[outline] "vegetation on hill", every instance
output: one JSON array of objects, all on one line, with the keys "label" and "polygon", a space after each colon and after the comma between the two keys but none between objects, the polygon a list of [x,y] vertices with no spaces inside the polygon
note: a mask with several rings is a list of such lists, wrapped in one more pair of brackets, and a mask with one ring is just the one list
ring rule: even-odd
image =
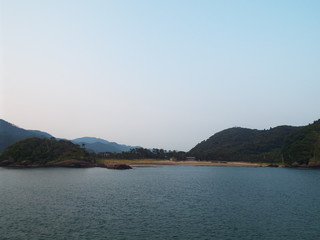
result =
[{"label": "vegetation on hill", "polygon": [[[16,126],[4,120],[0,119],[0,152],[9,146],[22,140],[35,137],[40,138],[52,138],[52,135],[48,134],[48,133],[37,130],[27,130]],[[103,139],[91,137],[81,137],[70,141],[74,143],[78,144],[84,147],[87,151],[96,153],[103,152],[108,152],[119,153],[127,151],[138,147],[129,146],[121,144],[114,142],[110,142]]]},{"label": "vegetation on hill", "polygon": [[265,130],[257,130],[241,128],[233,128],[222,131],[212,136],[207,140],[200,143],[190,150],[188,154],[194,156],[200,160],[236,161],[257,162],[282,163],[288,165],[299,166],[303,165],[316,166],[320,166],[320,120],[308,125],[309,126],[300,127],[282,126]]},{"label": "vegetation on hill", "polygon": [[186,153],[181,151],[168,151],[161,149],[157,149],[155,148],[151,150],[143,148],[134,148],[127,152],[117,153],[101,153],[96,155],[97,158],[106,159],[168,159],[185,160],[186,158]]},{"label": "vegetation on hill", "polygon": [[29,138],[37,137],[38,138],[49,138],[53,137],[50,134],[43,132],[35,130],[26,130],[18,127],[4,120],[0,119],[0,151],[2,151],[7,147],[22,140]]},{"label": "vegetation on hill", "polygon": [[283,157],[284,162],[289,165],[316,164],[320,162],[320,120],[319,120],[314,122],[314,123],[304,127],[297,132],[291,135],[286,141],[282,149]]},{"label": "vegetation on hill", "polygon": [[4,162],[4,161],[17,164],[27,163],[28,164],[45,164],[49,162],[54,162],[66,160],[73,159],[88,161],[89,159],[89,153],[78,145],[72,143],[72,142],[64,140],[57,140],[53,138],[48,139],[44,138],[30,138],[14,144],[4,150],[0,157],[0,162]]},{"label": "vegetation on hill", "polygon": [[[84,161],[95,158],[130,159],[142,159],[146,158],[155,159],[168,159],[185,160],[187,156],[192,156],[199,160],[226,161],[234,161],[276,163],[283,163],[287,165],[296,166],[306,165],[320,167],[320,120],[303,127],[281,126],[265,130],[257,130],[237,127],[224,130],[212,136],[208,139],[198,144],[187,153],[180,151],[168,151],[161,149],[132,148],[130,151],[118,153],[106,151],[99,153],[88,153],[85,149],[86,145],[95,144],[105,150],[105,146],[109,144],[113,145],[117,143],[111,143],[102,139],[92,138],[83,138],[75,140],[81,145],[78,145],[66,140],[58,140],[51,138],[49,134],[38,131],[25,130],[17,127],[5,121],[0,119],[0,152],[7,146],[0,156],[0,166],[5,162],[21,164],[42,164],[73,159]],[[128,148],[131,146],[120,145]],[[9,143],[14,143],[11,147]]]},{"label": "vegetation on hill", "polygon": [[272,163],[281,161],[282,147],[289,136],[295,132],[299,131],[300,127],[282,126],[277,127],[269,130],[257,130],[242,128],[231,128],[220,132],[214,135],[207,140],[200,143],[189,151],[189,155],[195,156],[199,160],[235,161],[258,162],[268,162]]}]

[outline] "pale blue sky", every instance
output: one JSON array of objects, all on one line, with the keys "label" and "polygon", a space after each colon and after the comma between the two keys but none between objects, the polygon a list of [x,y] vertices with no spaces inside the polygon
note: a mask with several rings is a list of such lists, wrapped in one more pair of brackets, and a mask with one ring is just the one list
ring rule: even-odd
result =
[{"label": "pale blue sky", "polygon": [[204,1],[148,0],[144,1],[52,0],[0,0],[1,16],[0,48],[1,94],[0,117],[24,128],[47,131],[57,137],[71,138],[93,136],[125,144],[169,149],[188,150],[220,130],[236,126],[263,129],[285,124],[292,125],[305,125],[319,118],[320,88],[320,1],[302,0],[252,1],[238,0]]}]

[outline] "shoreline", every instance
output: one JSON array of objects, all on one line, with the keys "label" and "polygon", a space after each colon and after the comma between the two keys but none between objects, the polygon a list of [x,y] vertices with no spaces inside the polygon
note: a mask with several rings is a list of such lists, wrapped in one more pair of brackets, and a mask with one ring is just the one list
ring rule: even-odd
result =
[{"label": "shoreline", "polygon": [[260,163],[238,162],[213,161],[177,161],[165,160],[143,159],[127,160],[109,159],[105,159],[107,160],[103,160],[97,161],[106,164],[126,164],[134,167],[145,166],[228,166],[249,167],[266,167],[271,164],[264,163]]},{"label": "shoreline", "polygon": [[23,162],[19,164],[15,163],[0,164],[0,167],[9,168],[54,168],[58,167],[75,168],[92,168],[96,167],[103,168],[124,170],[125,169],[130,169],[133,167],[141,167],[164,166],[209,166],[232,167],[270,167],[274,168],[281,167],[289,168],[312,169],[320,169],[320,165],[313,165],[285,166],[281,164],[262,163],[240,162],[230,161],[232,162],[222,161],[201,161],[191,160],[177,161],[167,160],[145,159],[134,159],[130,160],[126,159],[106,159],[98,160],[95,162],[90,162],[79,160],[72,159],[59,162],[51,162],[44,164],[31,164],[27,162]]}]

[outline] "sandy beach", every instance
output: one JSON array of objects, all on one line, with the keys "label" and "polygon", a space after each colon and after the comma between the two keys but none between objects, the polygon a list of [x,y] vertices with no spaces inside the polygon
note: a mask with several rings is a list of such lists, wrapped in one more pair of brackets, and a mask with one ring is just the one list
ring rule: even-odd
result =
[{"label": "sandy beach", "polygon": [[266,164],[242,162],[236,162],[214,161],[177,161],[163,160],[147,159],[125,160],[111,159],[107,159],[109,160],[103,160],[99,161],[102,162],[106,164],[126,164],[132,166],[144,166],[165,165],[180,165],[201,166],[236,166],[255,167],[260,167],[268,165]]}]

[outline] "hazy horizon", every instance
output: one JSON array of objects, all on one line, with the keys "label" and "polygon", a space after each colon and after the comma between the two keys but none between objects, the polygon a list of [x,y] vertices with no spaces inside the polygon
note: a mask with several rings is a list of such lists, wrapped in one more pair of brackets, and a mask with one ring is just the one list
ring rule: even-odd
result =
[{"label": "hazy horizon", "polygon": [[265,129],[282,125],[304,126],[320,118],[316,105],[320,103],[320,1],[155,1],[83,1],[48,1],[32,0],[28,1],[0,0],[0,118],[26,129],[34,129],[47,132],[57,137],[71,139],[88,136],[128,145],[188,151],[198,143],[224,129],[236,126],[258,129]]}]

